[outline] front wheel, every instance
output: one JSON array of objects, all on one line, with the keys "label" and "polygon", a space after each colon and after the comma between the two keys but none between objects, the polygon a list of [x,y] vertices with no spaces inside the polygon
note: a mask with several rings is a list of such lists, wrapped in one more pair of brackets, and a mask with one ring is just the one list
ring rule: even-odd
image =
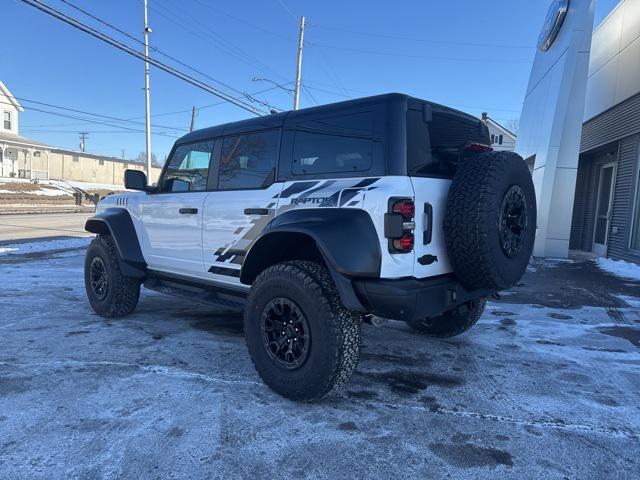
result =
[{"label": "front wheel", "polygon": [[118,261],[118,253],[112,237],[99,235],[92,241],[87,250],[85,258],[84,271],[85,288],[90,305],[98,315],[107,318],[121,317],[133,312],[139,300],[140,282],[122,274]]},{"label": "front wheel", "polygon": [[341,305],[337,291],[326,268],[316,263],[303,261],[293,261],[275,265],[262,272],[252,285],[244,318],[244,328],[247,346],[253,363],[259,375],[268,386],[285,397],[299,401],[313,401],[321,398],[349,379],[358,362],[360,347],[360,316],[347,310]]},{"label": "front wheel", "polygon": [[419,332],[430,336],[444,338],[452,337],[463,333],[475,325],[483,313],[486,305],[486,299],[478,299],[463,304],[452,310],[437,316],[424,319],[407,321],[408,325]]}]

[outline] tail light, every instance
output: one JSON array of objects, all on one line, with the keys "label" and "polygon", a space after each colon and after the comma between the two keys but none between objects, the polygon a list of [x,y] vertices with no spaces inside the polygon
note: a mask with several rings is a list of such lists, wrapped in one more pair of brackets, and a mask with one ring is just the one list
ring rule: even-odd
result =
[{"label": "tail light", "polygon": [[402,199],[394,198],[389,201],[388,213],[385,214],[385,236],[389,241],[389,251],[392,253],[408,253],[413,251],[414,243],[415,239],[414,234],[415,225],[414,221],[415,211],[415,204],[413,199],[401,198]]},{"label": "tail light", "polygon": [[405,233],[401,238],[392,240],[392,244],[394,249],[399,252],[409,252],[413,250],[414,242],[414,233]]},{"label": "tail light", "polygon": [[392,212],[397,214],[401,214],[404,219],[413,219],[415,212],[415,205],[413,200],[402,200],[400,201],[396,201],[392,206]]}]

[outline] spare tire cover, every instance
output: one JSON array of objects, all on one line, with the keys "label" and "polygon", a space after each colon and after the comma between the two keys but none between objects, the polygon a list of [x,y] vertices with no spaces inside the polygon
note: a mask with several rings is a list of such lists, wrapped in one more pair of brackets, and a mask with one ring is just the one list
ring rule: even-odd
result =
[{"label": "spare tire cover", "polygon": [[444,230],[448,254],[456,275],[467,289],[503,290],[511,287],[517,283],[525,272],[532,253],[536,227],[536,205],[534,185],[528,167],[520,156],[512,152],[490,152],[465,159],[459,164],[448,194],[447,207],[444,224]]}]

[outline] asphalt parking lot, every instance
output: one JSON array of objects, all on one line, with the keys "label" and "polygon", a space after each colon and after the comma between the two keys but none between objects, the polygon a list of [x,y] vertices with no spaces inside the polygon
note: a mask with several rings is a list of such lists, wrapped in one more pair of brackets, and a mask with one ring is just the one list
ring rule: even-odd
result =
[{"label": "asphalt parking lot", "polygon": [[423,338],[398,321],[377,328],[365,325],[361,362],[347,388],[318,404],[294,404],[276,395],[261,383],[246,353],[240,317],[146,291],[134,315],[109,322],[93,314],[85,300],[82,273],[83,249],[75,248],[0,257],[0,479],[67,478],[518,478],[639,478],[640,463],[640,284],[603,274],[591,263],[534,262],[519,286],[491,303],[477,326],[465,335],[447,341]]}]

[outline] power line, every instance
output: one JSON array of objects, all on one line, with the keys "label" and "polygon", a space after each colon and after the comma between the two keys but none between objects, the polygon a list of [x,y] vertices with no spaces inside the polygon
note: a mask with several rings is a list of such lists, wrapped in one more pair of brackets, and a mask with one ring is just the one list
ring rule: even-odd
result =
[{"label": "power line", "polygon": [[49,6],[38,0],[21,0],[22,2],[31,6],[65,23],[117,48],[122,51],[141,60],[146,60],[151,64],[160,69],[176,77],[235,105],[256,115],[265,114],[265,112],[251,105],[239,100],[235,99],[229,95],[193,77],[155,59],[148,57],[124,43],[120,42],[109,36],[90,27],[83,23]]},{"label": "power line", "polygon": [[[150,49],[159,54],[193,71],[235,92],[244,96],[244,93],[225,83],[180,60],[153,46],[149,46]],[[78,11],[113,30],[123,35],[141,45],[145,45],[143,41],[125,31],[79,7],[66,0],[59,0],[72,8]]]},{"label": "power line", "polygon": [[[115,117],[101,114],[94,113],[76,109],[61,106],[44,102],[34,100],[22,97],[13,97],[23,102],[33,103],[39,105],[63,110],[81,114],[94,116],[120,122],[141,125],[145,123],[132,120]],[[172,130],[186,131],[188,129],[181,127],[172,127],[163,125],[153,124],[151,125],[155,127],[167,129]]]},{"label": "power line", "polygon": [[[162,116],[168,116],[178,114],[191,112],[190,108],[189,109],[182,110],[167,112],[160,113],[152,115],[157,117]],[[201,110],[221,105],[226,103],[225,101],[217,102],[198,107],[195,107],[199,110]],[[250,95],[259,95],[259,94],[274,90],[280,88],[276,86],[254,92],[248,94]],[[294,82],[289,82],[282,85],[288,85]],[[144,118],[142,117],[132,117],[135,118]]]},{"label": "power line", "polygon": [[298,18],[289,7],[285,4],[283,0],[275,0],[282,8],[283,10],[295,20],[296,20],[297,22]]},{"label": "power line", "polygon": [[[271,68],[221,36],[211,29],[209,25],[202,23],[198,18],[194,17],[183,9],[178,6],[175,12],[167,6],[170,4],[164,5],[155,2],[151,7],[157,13],[168,21],[181,28],[189,34],[202,40],[219,49],[224,53],[244,63],[265,72],[269,72],[283,78],[280,74]],[[193,28],[194,24],[201,26],[201,32]],[[186,21],[182,19],[183,13],[189,17]],[[160,9],[165,10],[164,14]]]},{"label": "power line", "polygon": [[195,0],[195,2],[222,15],[245,25],[257,30],[279,38],[288,41],[295,41],[295,38],[275,32],[273,31],[247,21],[241,18],[237,17],[219,9],[208,3],[206,3],[200,0]]},{"label": "power line", "polygon": [[350,47],[345,47],[337,45],[318,44],[318,43],[305,42],[306,45],[360,53],[382,56],[402,57],[440,61],[455,61],[466,62],[489,63],[512,64],[530,64],[532,61],[524,60],[513,60],[491,59],[483,59],[471,57],[446,57],[430,56],[406,53],[383,52],[374,50],[359,49]]},{"label": "power line", "polygon": [[461,46],[465,46],[489,48],[502,48],[525,49],[535,49],[535,45],[522,45],[500,44],[465,42],[460,42],[440,40],[427,39],[394,35],[346,29],[321,25],[309,22],[309,26],[326,30],[368,36],[411,41],[426,43]]},{"label": "power line", "polygon": [[[89,119],[50,111],[33,107],[24,107],[29,110],[52,115],[76,120],[80,120],[86,123],[89,123],[117,128],[133,132],[144,133],[144,130],[136,129],[106,122]],[[177,136],[158,132],[153,134],[163,136],[174,138],[180,138]],[[13,105],[9,103],[0,101],[0,104]]]}]

